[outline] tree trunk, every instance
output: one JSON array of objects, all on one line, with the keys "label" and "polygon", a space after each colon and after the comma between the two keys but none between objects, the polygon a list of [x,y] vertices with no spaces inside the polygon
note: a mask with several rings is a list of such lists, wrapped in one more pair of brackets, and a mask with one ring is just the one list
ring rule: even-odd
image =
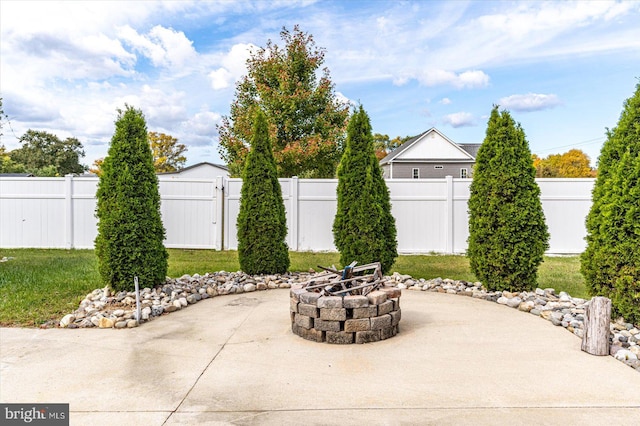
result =
[{"label": "tree trunk", "polygon": [[609,355],[609,342],[610,328],[611,306],[611,300],[604,297],[594,297],[588,305],[585,312],[584,331],[581,349],[589,354],[601,356]]}]

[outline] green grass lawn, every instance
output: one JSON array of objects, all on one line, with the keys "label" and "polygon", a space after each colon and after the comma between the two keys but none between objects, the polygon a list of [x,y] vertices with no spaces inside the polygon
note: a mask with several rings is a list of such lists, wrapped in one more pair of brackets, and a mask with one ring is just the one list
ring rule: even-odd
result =
[{"label": "green grass lawn", "polygon": [[[86,294],[97,288],[102,287],[97,270],[97,261],[93,250],[0,249],[0,257],[14,257],[7,262],[0,263],[0,326],[37,326],[49,320],[58,320],[65,314],[74,311]],[[405,255],[398,258],[392,270],[418,278],[432,278],[439,277],[470,281],[476,280],[469,268],[469,261],[465,256],[445,255]],[[174,277],[220,271],[235,271],[239,269],[237,251],[189,250],[170,249],[168,276]],[[539,288],[551,287],[558,291],[565,291],[575,297],[587,297],[584,281],[579,272],[580,263],[578,256],[570,257],[546,257],[539,274]],[[329,266],[333,264],[339,267],[339,253],[328,253],[290,252],[291,271],[306,271],[312,268],[317,269],[317,265]]]}]

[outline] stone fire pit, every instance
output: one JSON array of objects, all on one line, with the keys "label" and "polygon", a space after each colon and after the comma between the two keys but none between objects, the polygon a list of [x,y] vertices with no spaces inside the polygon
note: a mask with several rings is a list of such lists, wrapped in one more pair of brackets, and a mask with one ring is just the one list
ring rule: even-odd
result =
[{"label": "stone fire pit", "polygon": [[[367,287],[361,286],[354,287],[367,294],[349,294],[349,289],[335,292],[343,294],[333,295],[325,291],[321,292],[313,291],[313,287],[317,286],[293,285],[290,291],[290,308],[292,328],[293,333],[308,340],[337,344],[368,343],[387,339],[396,335],[399,330],[398,326],[401,318],[400,302],[401,290],[395,287],[372,287],[379,281],[374,281],[366,285],[376,289],[366,293]],[[359,277],[349,279],[354,281]],[[346,280],[336,282],[341,283]]]}]

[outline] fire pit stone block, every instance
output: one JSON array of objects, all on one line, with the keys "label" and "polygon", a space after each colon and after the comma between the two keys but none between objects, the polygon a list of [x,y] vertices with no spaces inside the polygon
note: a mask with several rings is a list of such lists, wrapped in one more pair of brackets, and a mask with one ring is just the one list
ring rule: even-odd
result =
[{"label": "fire pit stone block", "polygon": [[298,311],[300,314],[308,316],[312,318],[318,318],[319,314],[318,309],[315,304],[311,304],[299,303],[297,307]]},{"label": "fire pit stone block", "polygon": [[387,327],[391,327],[392,323],[392,319],[391,315],[381,315],[383,316],[373,317],[371,319],[371,329],[374,330],[380,330]]},{"label": "fire pit stone block", "polygon": [[320,318],[324,320],[337,321],[346,321],[346,308],[324,308],[320,310]]},{"label": "fire pit stone block", "polygon": [[300,294],[308,293],[307,292],[307,291],[301,288],[298,288],[292,287],[290,291],[290,298],[296,302],[299,302],[299,298]]},{"label": "fire pit stone block", "polygon": [[324,308],[343,308],[343,298],[338,296],[321,296],[317,301],[317,307],[321,309]]},{"label": "fire pit stone block", "polygon": [[290,299],[290,311],[293,313],[298,313],[298,303],[292,296]]},{"label": "fire pit stone block", "polygon": [[400,289],[396,287],[384,287],[379,291],[384,291],[387,295],[387,299],[396,299],[400,297],[401,295],[401,289]]},{"label": "fire pit stone block", "polygon": [[368,299],[370,304],[373,305],[379,305],[383,303],[387,300],[387,293],[383,291],[377,290],[368,294]]},{"label": "fire pit stone block", "polygon": [[304,291],[306,292],[299,294],[300,302],[307,304],[312,304],[317,305],[317,300],[322,296],[318,293],[310,292]]},{"label": "fire pit stone block", "polygon": [[354,338],[353,333],[341,332],[335,332],[327,331],[326,335],[326,339],[327,343],[338,344],[352,344]]},{"label": "fire pit stone block", "polygon": [[380,333],[379,331],[362,331],[355,333],[355,343],[360,344],[376,342],[381,340]]},{"label": "fire pit stone block", "polygon": [[383,303],[379,305],[378,306],[378,316],[382,316],[383,315],[388,314],[393,311],[394,304],[392,300],[388,300]]},{"label": "fire pit stone block", "polygon": [[307,340],[309,340],[317,342],[321,342],[325,341],[325,332],[313,329],[298,328],[299,333],[296,333],[300,336]]},{"label": "fire pit stone block", "polygon": [[401,310],[396,310],[398,311],[392,311],[390,314],[392,318],[392,326],[396,326],[399,324],[401,317]]},{"label": "fire pit stone block", "polygon": [[377,316],[378,308],[378,307],[374,305],[375,306],[369,306],[361,308],[354,308],[352,312],[352,315],[354,319],[365,318],[369,318],[373,316]]},{"label": "fire pit stone block", "polygon": [[295,324],[299,327],[306,329],[310,329],[313,328],[313,318],[304,315],[298,314],[296,314],[295,319]]},{"label": "fire pit stone block", "polygon": [[371,330],[371,323],[369,318],[364,318],[360,319],[349,319],[345,321],[344,330],[346,332],[353,332],[366,331]]},{"label": "fire pit stone block", "polygon": [[320,319],[316,319],[314,322],[314,328],[317,330],[330,332],[337,332],[341,331],[341,321],[333,321]]},{"label": "fire pit stone block", "polygon": [[344,297],[343,304],[345,308],[358,308],[365,307],[369,306],[369,300],[366,296],[358,295],[350,295]]},{"label": "fire pit stone block", "polygon": [[392,327],[387,327],[380,330],[380,332],[381,340],[385,340],[389,338],[393,337],[397,334],[398,328],[397,326],[390,326]]}]

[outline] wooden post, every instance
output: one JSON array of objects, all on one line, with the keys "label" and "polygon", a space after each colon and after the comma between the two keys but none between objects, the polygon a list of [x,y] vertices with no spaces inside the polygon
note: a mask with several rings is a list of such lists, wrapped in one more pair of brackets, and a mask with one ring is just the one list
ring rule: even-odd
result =
[{"label": "wooden post", "polygon": [[601,356],[608,355],[610,350],[609,345],[611,306],[611,300],[604,297],[593,297],[588,305],[585,312],[584,331],[581,349],[589,354]]}]

